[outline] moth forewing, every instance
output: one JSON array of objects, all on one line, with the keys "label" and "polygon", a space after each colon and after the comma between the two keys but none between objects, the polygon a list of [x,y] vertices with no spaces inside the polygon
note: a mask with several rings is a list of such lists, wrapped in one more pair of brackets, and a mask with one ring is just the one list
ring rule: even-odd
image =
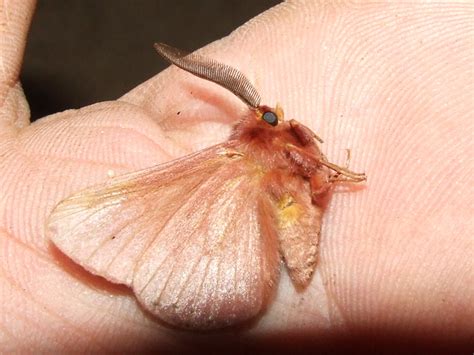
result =
[{"label": "moth forewing", "polygon": [[220,153],[229,145],[218,145],[211,148],[172,162],[115,178],[105,183],[79,192],[60,202],[49,216],[48,223],[48,235],[57,247],[76,262],[88,270],[113,282],[131,285],[135,268],[140,256],[149,246],[166,222],[168,218],[180,208],[180,198],[184,200],[198,186],[208,180],[210,175],[229,159]]}]

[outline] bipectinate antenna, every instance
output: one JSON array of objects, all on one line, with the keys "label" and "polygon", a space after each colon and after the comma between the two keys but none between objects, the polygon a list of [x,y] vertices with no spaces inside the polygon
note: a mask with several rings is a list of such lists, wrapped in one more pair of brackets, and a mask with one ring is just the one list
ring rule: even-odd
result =
[{"label": "bipectinate antenna", "polygon": [[258,108],[261,100],[259,93],[251,83],[239,70],[211,59],[192,53],[181,50],[162,43],[155,43],[154,46],[158,53],[167,60],[178,67],[204,79],[211,81],[229,90],[237,96],[249,106],[253,108]]}]

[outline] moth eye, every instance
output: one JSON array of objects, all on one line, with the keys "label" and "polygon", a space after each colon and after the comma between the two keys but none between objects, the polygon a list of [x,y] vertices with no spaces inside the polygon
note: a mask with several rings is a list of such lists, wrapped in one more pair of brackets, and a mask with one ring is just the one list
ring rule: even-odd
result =
[{"label": "moth eye", "polygon": [[264,121],[273,126],[276,126],[278,123],[278,118],[276,114],[274,112],[270,111],[267,111],[263,113],[262,118]]}]

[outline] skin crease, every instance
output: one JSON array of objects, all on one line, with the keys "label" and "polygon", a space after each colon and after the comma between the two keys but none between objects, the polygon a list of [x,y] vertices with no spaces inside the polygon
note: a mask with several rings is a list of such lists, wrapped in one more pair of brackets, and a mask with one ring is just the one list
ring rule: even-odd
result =
[{"label": "skin crease", "polygon": [[368,182],[364,188],[340,188],[334,195],[324,216],[318,266],[312,282],[305,292],[297,293],[283,271],[278,292],[267,313],[244,329],[211,334],[182,333],[164,327],[140,310],[129,290],[88,274],[54,249],[44,237],[44,221],[56,203],[72,193],[114,175],[161,163],[226,139],[232,124],[246,108],[225,90],[171,67],[114,102],[107,102],[46,117],[30,125],[28,109],[18,79],[26,33],[34,6],[31,1],[0,2],[0,303],[0,350],[5,351],[126,351],[151,349],[184,350],[206,345],[272,347],[314,346],[333,350],[358,344],[419,344],[437,349],[467,346],[474,332],[473,228],[472,57],[472,4],[369,4],[319,5],[314,2],[290,2],[271,9],[225,38],[203,49],[203,54],[240,69],[255,83],[265,104],[281,103],[287,119],[296,118],[324,139],[322,150],[330,160],[343,166],[347,147],[351,149],[350,169],[367,172]]}]

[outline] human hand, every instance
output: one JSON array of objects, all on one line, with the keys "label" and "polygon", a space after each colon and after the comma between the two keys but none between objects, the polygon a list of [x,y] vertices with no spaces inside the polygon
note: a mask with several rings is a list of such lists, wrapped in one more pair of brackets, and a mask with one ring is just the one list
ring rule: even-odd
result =
[{"label": "human hand", "polygon": [[467,5],[326,5],[287,3],[271,10],[224,39],[205,48],[204,54],[240,69],[254,82],[266,104],[281,103],[287,116],[308,125],[326,141],[321,150],[333,161],[343,162],[346,147],[352,150],[351,169],[366,172],[369,179],[363,191],[335,193],[324,218],[318,268],[311,284],[302,294],[295,291],[283,269],[276,298],[262,318],[248,329],[210,334],[183,333],[164,327],[142,311],[127,288],[111,284],[84,271],[52,247],[44,232],[45,220],[56,203],[76,191],[122,173],[148,167],[225,140],[231,125],[246,108],[238,100],[221,88],[171,67],[119,99],[49,116],[30,125],[26,103],[17,79],[32,3],[2,4],[0,55],[1,102],[0,131],[0,295],[3,306],[0,328],[0,350],[108,351],[134,351],[155,348],[181,350],[208,343],[226,345],[242,342],[265,348],[305,344],[333,349],[370,340],[393,343],[418,341],[435,344],[466,342],[473,333],[472,196],[472,75],[471,8]]}]

